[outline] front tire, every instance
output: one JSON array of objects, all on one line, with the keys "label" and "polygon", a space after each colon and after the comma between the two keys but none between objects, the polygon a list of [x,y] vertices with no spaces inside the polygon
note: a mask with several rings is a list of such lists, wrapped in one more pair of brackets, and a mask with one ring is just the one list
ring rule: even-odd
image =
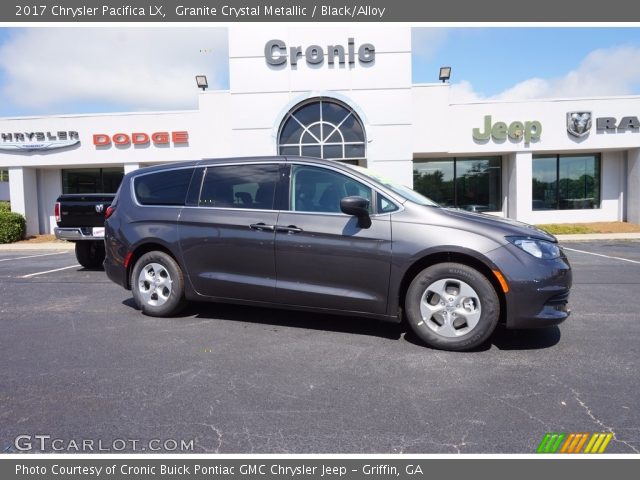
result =
[{"label": "front tire", "polygon": [[105,247],[103,241],[77,241],[75,244],[75,254],[79,264],[85,268],[92,269],[101,267],[105,258]]},{"label": "front tire", "polygon": [[184,278],[181,268],[171,256],[162,251],[153,251],[145,254],[138,259],[134,266],[131,276],[131,284],[134,299],[139,309],[146,315],[158,317],[169,317],[179,312],[185,306],[184,293]]},{"label": "front tire", "polygon": [[500,303],[496,292],[489,280],[480,272],[466,265],[457,263],[441,263],[429,267],[420,272],[410,284],[405,301],[405,309],[408,322],[415,334],[428,346],[442,350],[463,351],[476,348],[486,341],[493,332],[498,322],[500,314]]}]

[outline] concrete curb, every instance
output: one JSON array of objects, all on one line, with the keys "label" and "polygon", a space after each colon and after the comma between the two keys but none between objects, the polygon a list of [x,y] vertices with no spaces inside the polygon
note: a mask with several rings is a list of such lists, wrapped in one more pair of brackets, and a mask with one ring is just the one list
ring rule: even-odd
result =
[{"label": "concrete curb", "polygon": [[73,242],[43,242],[41,243],[20,243],[4,244],[0,244],[0,252],[5,251],[25,251],[48,250],[74,250],[75,246]]},{"label": "concrete curb", "polygon": [[555,235],[560,242],[583,241],[610,240],[640,240],[640,233],[602,233],[600,234],[573,234]]}]

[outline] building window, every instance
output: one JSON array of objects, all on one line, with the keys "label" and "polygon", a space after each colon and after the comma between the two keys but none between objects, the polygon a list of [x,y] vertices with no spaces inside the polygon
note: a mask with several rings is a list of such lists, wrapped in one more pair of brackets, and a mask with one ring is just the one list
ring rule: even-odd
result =
[{"label": "building window", "polygon": [[63,194],[105,193],[116,193],[124,175],[124,171],[122,167],[117,168],[97,168],[75,169],[62,169]]},{"label": "building window", "polygon": [[279,155],[306,156],[357,163],[366,158],[366,140],[363,125],[354,111],[346,105],[338,101],[324,98],[305,102],[297,106],[287,114],[280,128],[278,139]]},{"label": "building window", "polygon": [[8,170],[4,169],[5,170],[0,169],[0,182],[8,182],[9,180],[9,174]]},{"label": "building window", "polygon": [[468,158],[445,158],[429,160],[414,160],[414,190],[447,207],[454,207],[476,212],[495,211],[502,211],[501,180],[501,157],[472,157]]},{"label": "building window", "polygon": [[542,155],[533,157],[532,194],[532,210],[554,210],[593,209],[600,208],[600,178],[601,160],[599,154],[584,154],[580,155]]}]

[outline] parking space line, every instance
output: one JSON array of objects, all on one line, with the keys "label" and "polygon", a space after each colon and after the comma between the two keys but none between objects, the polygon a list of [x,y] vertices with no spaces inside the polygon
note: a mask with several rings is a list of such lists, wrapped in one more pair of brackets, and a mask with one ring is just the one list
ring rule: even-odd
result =
[{"label": "parking space line", "polygon": [[63,252],[59,252],[43,254],[25,256],[12,258],[0,259],[0,262],[10,261],[13,260],[17,260],[33,258],[45,256],[58,255],[67,253],[69,252],[64,251]]},{"label": "parking space line", "polygon": [[624,261],[637,264],[640,264],[640,261],[625,258],[605,255],[576,249],[565,247],[562,248],[565,250],[567,250],[582,253],[601,257],[618,260]]},{"label": "parking space line", "polygon": [[44,274],[56,272],[73,268],[77,267],[81,267],[80,266],[79,264],[74,264],[76,265],[73,265],[56,269],[48,270],[49,271],[38,272],[29,274],[18,277],[19,278],[27,278],[40,275],[44,275]]}]

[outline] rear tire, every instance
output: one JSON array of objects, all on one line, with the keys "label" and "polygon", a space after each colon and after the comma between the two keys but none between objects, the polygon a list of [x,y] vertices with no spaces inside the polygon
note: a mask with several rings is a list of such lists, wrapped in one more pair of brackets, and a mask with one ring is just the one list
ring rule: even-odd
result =
[{"label": "rear tire", "polygon": [[420,272],[410,284],[405,301],[405,309],[408,322],[414,332],[424,343],[433,348],[455,351],[463,351],[476,348],[486,341],[493,332],[498,322],[500,314],[500,303],[496,292],[489,280],[480,272],[466,265],[457,263],[441,263],[429,267]]},{"label": "rear tire", "polygon": [[167,253],[160,251],[153,251],[145,254],[138,259],[133,268],[130,280],[134,299],[139,309],[146,315],[157,317],[168,317],[176,314],[185,306],[184,293],[184,279],[182,271],[177,262]]},{"label": "rear tire", "polygon": [[75,254],[79,264],[86,268],[91,269],[102,267],[105,257],[105,247],[103,241],[79,241],[75,243]]}]

